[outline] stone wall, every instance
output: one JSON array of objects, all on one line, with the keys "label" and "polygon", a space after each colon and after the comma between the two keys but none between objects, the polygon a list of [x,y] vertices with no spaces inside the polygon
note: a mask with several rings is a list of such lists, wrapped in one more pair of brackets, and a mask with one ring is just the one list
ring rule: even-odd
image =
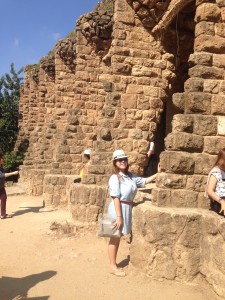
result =
[{"label": "stone wall", "polygon": [[[83,16],[78,20],[76,28],[64,39],[58,42],[54,50],[41,60],[38,65],[28,66],[25,71],[25,83],[21,88],[20,111],[20,130],[16,148],[26,149],[26,155],[20,179],[28,183],[28,192],[37,195],[43,194],[46,203],[56,206],[61,205],[66,206],[72,213],[75,221],[84,222],[96,222],[101,211],[107,183],[112,167],[111,155],[115,149],[123,148],[128,155],[131,170],[142,176],[146,162],[146,154],[151,140],[155,139],[160,157],[162,172],[157,180],[157,187],[153,192],[152,203],[134,208],[134,240],[131,247],[131,261],[136,267],[145,271],[150,277],[192,281],[203,275],[219,294],[225,296],[223,262],[214,255],[215,249],[220,249],[223,257],[224,220],[208,211],[209,201],[204,198],[204,187],[207,175],[218,151],[225,142],[224,108],[225,30],[224,26],[225,14],[225,0],[171,0],[165,1],[147,0],[105,0],[97,6],[96,10]],[[73,183],[82,166],[82,153],[85,148],[91,148],[92,152],[88,173],[82,179],[82,183]]]},{"label": "stone wall", "polygon": [[[162,172],[157,180],[157,187],[153,192],[153,199],[150,205],[137,208],[134,213],[134,240],[131,247],[131,260],[134,266],[148,274],[151,278],[190,281],[197,280],[201,274],[213,287],[219,295],[225,296],[223,284],[225,278],[224,265],[220,258],[224,256],[224,219],[209,211],[209,200],[204,197],[204,191],[207,175],[215,160],[216,155],[220,149],[224,147],[224,115],[223,111],[224,89],[224,73],[225,67],[224,62],[224,17],[225,1],[196,1],[194,51],[189,57],[189,76],[184,85],[184,92],[173,93],[173,103],[177,110],[172,122],[172,132],[168,134],[165,140],[165,150],[160,157]],[[166,18],[164,24],[160,23],[155,30],[165,30]],[[144,253],[139,258],[136,253]]]}]

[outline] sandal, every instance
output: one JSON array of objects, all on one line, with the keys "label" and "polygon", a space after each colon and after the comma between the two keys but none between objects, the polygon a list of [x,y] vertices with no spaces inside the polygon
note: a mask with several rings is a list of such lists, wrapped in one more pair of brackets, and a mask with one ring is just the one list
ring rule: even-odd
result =
[{"label": "sandal", "polygon": [[126,275],[126,274],[123,269],[118,269],[120,268],[111,270],[111,272],[110,273],[116,276],[121,277],[125,277]]},{"label": "sandal", "polygon": [[5,215],[0,217],[1,219],[12,218],[12,216],[7,214],[5,214]]}]

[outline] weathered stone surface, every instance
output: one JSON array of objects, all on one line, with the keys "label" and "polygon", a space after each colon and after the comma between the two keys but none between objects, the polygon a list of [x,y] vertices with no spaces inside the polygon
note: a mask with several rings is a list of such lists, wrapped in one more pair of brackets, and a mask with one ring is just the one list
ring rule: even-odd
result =
[{"label": "weathered stone surface", "polygon": [[[225,89],[224,70],[225,37],[224,30],[225,11],[224,0],[178,0],[165,1],[129,0],[116,0],[109,4],[110,11],[98,11],[82,16],[78,21],[77,28],[65,39],[59,42],[54,50],[54,54],[42,59],[40,67],[35,66],[26,68],[24,85],[21,89],[20,110],[20,131],[16,148],[23,147],[26,151],[22,180],[28,183],[30,193],[37,195],[43,194],[46,203],[57,206],[64,205],[70,209],[74,219],[80,222],[96,222],[102,207],[102,201],[112,167],[112,152],[121,147],[129,156],[130,169],[141,175],[146,164],[146,155],[150,140],[155,140],[160,153],[164,146],[164,137],[168,135],[166,142],[167,150],[160,157],[162,172],[157,180],[152,199],[153,206],[148,201],[137,207],[143,209],[137,219],[140,224],[139,233],[135,232],[132,247],[136,247],[138,256],[131,249],[131,260],[138,262],[150,277],[184,280],[193,280],[202,273],[218,292],[224,296],[224,265],[222,260],[212,255],[218,250],[223,253],[220,245],[225,237],[223,225],[217,225],[213,218],[219,218],[208,211],[209,201],[203,197],[206,177],[214,162],[218,150],[224,146],[225,123],[223,114]],[[92,153],[88,171],[78,185],[74,183],[82,167],[82,154],[85,148],[90,148]],[[151,195],[145,194],[149,200]]]},{"label": "weathered stone surface", "polygon": [[[189,69],[189,76],[192,77],[198,77],[208,79],[223,79],[223,70],[219,68],[215,67],[201,66],[197,65]],[[206,49],[205,51],[207,51]]]},{"label": "weathered stone surface", "polygon": [[164,189],[171,188],[178,189],[185,188],[186,186],[187,179],[186,176],[181,175],[169,174],[170,175],[161,173],[157,178],[157,186],[160,188],[166,188]]},{"label": "weathered stone surface", "polygon": [[186,96],[182,93],[175,93],[173,96],[173,103],[175,107],[180,111],[178,112],[183,112],[185,108],[185,97],[183,96]]},{"label": "weathered stone surface", "polygon": [[208,174],[212,167],[215,162],[215,160],[216,156],[211,155],[203,153],[201,154],[197,154],[195,157],[195,174],[197,174],[208,175]]},{"label": "weathered stone surface", "polygon": [[136,109],[137,107],[137,96],[133,94],[132,95],[124,94],[123,96],[122,94],[121,100],[121,104],[123,108],[130,109]]},{"label": "weathered stone surface", "polygon": [[[191,214],[185,215],[181,213],[173,213],[169,210],[157,209],[150,207],[147,211],[143,212],[140,208],[134,209],[134,227],[135,237],[131,247],[131,261],[134,266],[143,272],[147,273],[150,278],[158,279],[162,277],[170,279],[174,279],[175,277],[179,280],[192,280],[198,272],[200,265],[200,254],[199,249],[201,232],[199,230],[201,217],[197,214]],[[144,247],[146,255],[136,255],[140,250],[140,246]]]},{"label": "weathered stone surface", "polygon": [[214,36],[215,34],[215,23],[211,22],[207,22],[203,21],[198,23],[197,22],[195,29],[195,35],[196,37],[202,34],[208,33],[207,34],[207,35],[211,35]]},{"label": "weathered stone surface", "polygon": [[192,176],[188,176],[187,178],[187,182],[186,189],[189,190],[189,189],[198,192],[204,192],[207,178],[206,176],[198,175],[194,175]]},{"label": "weathered stone surface", "polygon": [[224,148],[225,142],[225,137],[205,137],[204,147],[204,151],[207,153],[212,154],[216,154],[218,153],[220,149]]},{"label": "weathered stone surface", "polygon": [[200,65],[211,66],[212,64],[212,59],[213,55],[209,53],[202,52],[199,52],[191,54],[189,58],[189,62],[190,66]]},{"label": "weathered stone surface", "polygon": [[203,51],[213,53],[217,53],[219,54],[224,53],[225,48],[224,41],[225,40],[223,37],[217,36],[213,36],[205,34],[200,34],[202,35],[197,36],[195,40],[195,44],[194,46],[196,51],[198,52]]},{"label": "weathered stone surface", "polygon": [[171,206],[174,207],[191,207],[193,208],[198,206],[197,201],[198,193],[193,191],[183,189],[181,190],[172,190],[171,195]]},{"label": "weathered stone surface", "polygon": [[217,129],[218,135],[220,135],[225,136],[225,118],[224,116],[220,116],[216,119],[218,120],[217,122],[218,126],[217,124]]},{"label": "weathered stone surface", "polygon": [[188,113],[195,113],[210,114],[211,112],[211,94],[207,93],[195,93],[191,92],[193,93],[186,93],[185,96],[185,112]]},{"label": "weathered stone surface", "polygon": [[194,116],[193,129],[193,133],[198,135],[207,136],[217,135],[217,118],[210,116]]},{"label": "weathered stone surface", "polygon": [[203,148],[203,145],[204,141],[203,137],[197,135],[186,133],[181,133],[183,134],[176,132],[178,133],[172,133],[168,135],[167,136],[165,142],[166,148],[169,150],[182,150],[192,152],[201,152]]},{"label": "weathered stone surface", "polygon": [[161,153],[160,159],[160,163],[162,170],[170,173],[185,174],[192,174],[194,170],[194,164],[195,164],[194,160],[190,154],[186,153],[179,152],[173,151],[174,152],[170,151],[169,152],[165,152]]},{"label": "weathered stone surface", "polygon": [[225,96],[221,95],[214,95],[212,98],[212,114],[215,115],[225,115]]},{"label": "weathered stone surface", "polygon": [[203,92],[204,82],[206,82],[202,79],[198,78],[189,78],[185,83],[185,92]]},{"label": "weathered stone surface", "polygon": [[180,132],[184,132],[191,133],[193,132],[193,116],[191,115],[184,115],[178,114],[174,116],[172,123],[173,127],[173,131],[176,132],[176,131]]},{"label": "weathered stone surface", "polygon": [[216,80],[205,80],[204,83],[204,92],[209,93],[215,94],[219,93],[220,82],[222,81]]},{"label": "weathered stone surface", "polygon": [[220,21],[221,16],[221,12],[219,6],[213,3],[203,3],[203,4],[198,6],[196,10],[195,21],[198,22],[204,21],[215,22],[215,23]]}]

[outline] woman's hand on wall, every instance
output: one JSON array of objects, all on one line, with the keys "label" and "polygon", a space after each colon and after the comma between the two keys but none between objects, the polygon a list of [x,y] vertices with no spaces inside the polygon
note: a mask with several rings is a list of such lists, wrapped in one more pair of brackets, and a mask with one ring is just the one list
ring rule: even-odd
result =
[{"label": "woman's hand on wall", "polygon": [[221,208],[220,213],[223,213],[225,216],[225,199],[223,200],[221,200],[220,204],[221,202]]}]

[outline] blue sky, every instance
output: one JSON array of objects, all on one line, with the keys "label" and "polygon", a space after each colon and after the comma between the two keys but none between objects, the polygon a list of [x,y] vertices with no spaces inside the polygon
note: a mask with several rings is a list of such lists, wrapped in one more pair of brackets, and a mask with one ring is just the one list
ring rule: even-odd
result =
[{"label": "blue sky", "polygon": [[10,65],[13,61],[16,71],[21,67],[31,64],[38,63],[41,57],[47,55],[49,51],[53,49],[55,44],[58,40],[63,38],[74,29],[76,22],[80,15],[92,11],[99,1],[97,0],[40,0],[0,0],[0,39],[1,43],[0,56],[0,77],[10,70]]}]

